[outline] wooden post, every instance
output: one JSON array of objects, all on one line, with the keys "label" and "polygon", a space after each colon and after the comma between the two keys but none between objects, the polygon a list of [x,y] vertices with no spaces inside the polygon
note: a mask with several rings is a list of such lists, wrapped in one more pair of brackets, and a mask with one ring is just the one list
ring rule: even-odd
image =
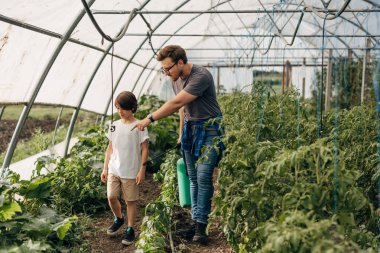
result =
[{"label": "wooden post", "polygon": [[290,86],[292,77],[292,68],[291,64],[288,60],[284,63],[283,68],[282,85],[282,94],[284,94],[285,87],[288,88]]},{"label": "wooden post", "polygon": [[352,49],[348,49],[348,52],[347,61],[350,62],[352,58]]},{"label": "wooden post", "polygon": [[306,71],[306,58],[303,58],[303,63],[302,72],[303,70],[302,76],[303,74],[302,83],[302,98],[305,99],[305,87]]},{"label": "wooden post", "polygon": [[[366,49],[363,58],[363,63],[362,78],[361,95],[361,104],[363,104],[365,95],[365,85],[367,78],[367,73],[366,69],[367,67],[367,63],[369,60],[370,50],[368,49]],[[372,39],[368,38],[366,40],[366,48],[369,48],[371,45],[371,40]]]},{"label": "wooden post", "polygon": [[220,67],[217,67],[217,94],[220,94]]},{"label": "wooden post", "polygon": [[328,60],[326,78],[326,82],[325,99],[325,110],[329,110],[331,107],[332,88],[332,49],[329,49],[328,51],[329,55]]},{"label": "wooden post", "polygon": [[282,94],[284,94],[285,84],[285,62],[283,66],[282,77],[282,84],[281,82],[282,88]]}]

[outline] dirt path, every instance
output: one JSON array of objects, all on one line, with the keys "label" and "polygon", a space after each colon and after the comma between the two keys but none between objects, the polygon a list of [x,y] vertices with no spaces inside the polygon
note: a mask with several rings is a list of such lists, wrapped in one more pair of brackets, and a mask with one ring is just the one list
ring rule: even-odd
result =
[{"label": "dirt path", "polygon": [[[109,227],[113,218],[111,211],[109,211],[94,217],[91,221],[90,227],[85,235],[85,239],[89,241],[89,247],[90,251],[95,253],[118,252],[134,252],[135,248],[134,245],[124,246],[120,243],[123,237],[122,231],[113,237],[107,236],[106,231],[107,227]],[[227,241],[218,224],[213,224],[209,230],[209,237],[210,241],[207,246],[202,246],[185,239],[173,236],[173,242],[174,240],[176,250],[183,252],[215,253],[219,252],[228,253],[233,252],[227,242]],[[139,228],[142,220],[142,212],[145,206],[157,197],[160,192],[160,185],[152,179],[152,175],[147,173],[147,177],[141,188],[140,195],[140,200],[138,204],[138,214],[136,227]],[[190,214],[189,210],[179,208],[175,210],[179,210],[176,215],[179,219],[178,225],[185,222],[190,218]],[[140,232],[137,228],[137,237]]]},{"label": "dirt path", "polygon": [[[108,236],[106,233],[107,228],[110,226],[113,220],[113,215],[111,211],[107,211],[107,212],[100,214],[92,219],[88,233],[85,234],[85,239],[89,241],[90,245],[90,251],[95,253],[118,252],[134,252],[135,248],[135,245],[126,246],[122,245],[123,233],[124,229],[122,230],[120,229],[118,234],[114,236]],[[140,188],[140,199],[137,207],[138,211],[135,229],[137,226],[136,232],[137,238],[140,232],[139,229],[143,216],[143,211],[146,205],[156,198],[160,192],[160,183],[153,181],[153,175],[147,172],[146,176],[146,180],[142,184]]]}]

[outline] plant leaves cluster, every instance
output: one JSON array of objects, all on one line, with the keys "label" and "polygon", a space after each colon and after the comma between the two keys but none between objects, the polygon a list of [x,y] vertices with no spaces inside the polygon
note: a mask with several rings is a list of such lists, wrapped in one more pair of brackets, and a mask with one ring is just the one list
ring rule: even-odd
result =
[{"label": "plant leaves cluster", "polygon": [[300,100],[296,91],[288,90],[283,96],[270,96],[270,85],[257,82],[251,94],[237,93],[220,97],[226,131],[224,141],[227,147],[221,162],[218,177],[219,191],[215,199],[216,207],[212,215],[223,218],[225,234],[236,252],[358,252],[362,250],[373,251],[377,250],[378,233],[377,226],[378,218],[375,214],[378,171],[378,147],[377,136],[378,122],[375,109],[368,106],[356,107],[351,110],[332,110],[325,113],[323,128],[324,138],[318,138],[319,121],[317,112],[309,101]]}]

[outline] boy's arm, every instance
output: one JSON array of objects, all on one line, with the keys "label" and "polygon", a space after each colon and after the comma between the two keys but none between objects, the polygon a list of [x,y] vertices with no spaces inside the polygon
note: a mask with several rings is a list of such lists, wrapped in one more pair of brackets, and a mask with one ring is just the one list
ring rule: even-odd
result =
[{"label": "boy's arm", "polygon": [[109,160],[113,150],[112,149],[112,143],[113,142],[109,141],[105,154],[104,167],[101,176],[101,180],[102,182],[106,182],[107,179],[108,169]]},{"label": "boy's arm", "polygon": [[139,184],[145,179],[146,165],[144,165],[146,162],[148,158],[148,145],[149,141],[147,140],[146,140],[142,143],[141,144],[141,151],[142,153],[140,169],[136,178],[136,183]]}]

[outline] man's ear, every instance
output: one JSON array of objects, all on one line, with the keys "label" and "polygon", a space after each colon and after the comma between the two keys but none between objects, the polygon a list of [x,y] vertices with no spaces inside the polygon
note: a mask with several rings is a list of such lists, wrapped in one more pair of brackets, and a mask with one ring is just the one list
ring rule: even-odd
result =
[{"label": "man's ear", "polygon": [[182,59],[179,59],[177,63],[179,65],[184,65],[184,63]]}]

